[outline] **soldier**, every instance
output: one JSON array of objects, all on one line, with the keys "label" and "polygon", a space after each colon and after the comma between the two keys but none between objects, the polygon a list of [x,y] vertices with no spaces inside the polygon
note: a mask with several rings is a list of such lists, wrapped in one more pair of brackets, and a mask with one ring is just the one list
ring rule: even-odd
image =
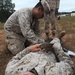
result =
[{"label": "soldier", "polygon": [[[52,35],[55,36],[56,30],[56,24],[55,19],[58,13],[59,5],[60,0],[45,0],[48,2],[50,9],[50,15],[48,15],[46,14],[44,18],[45,22],[45,32],[48,40],[49,38],[49,28],[50,30],[49,24],[49,20],[51,22],[51,26],[52,30],[51,28],[52,32]],[[42,1],[44,0],[39,0]]]},{"label": "soldier", "polygon": [[26,8],[28,9],[22,9],[15,12],[9,17],[4,26],[5,34],[6,32],[6,41],[8,44],[8,49],[14,54],[16,54],[21,51],[25,48],[26,40],[30,41],[31,44],[41,43],[44,42],[43,38],[41,36],[40,32],[38,19],[43,18],[44,14],[44,10],[42,5],[40,1],[33,9]]},{"label": "soldier", "polygon": [[[53,46],[53,50],[54,49],[56,54],[59,59],[59,61],[58,63],[53,52],[52,51],[52,50],[51,50],[48,52],[43,51],[46,49],[41,49],[40,46],[40,44],[36,44],[28,47],[23,50],[22,50],[13,57],[8,64],[5,72],[5,75],[72,75],[73,73],[73,63],[69,56],[63,51],[61,46],[60,41],[60,40],[56,38],[50,42],[51,46],[52,49]],[[35,43],[35,41],[37,42],[37,40],[40,36],[39,35],[37,39],[35,36],[32,37],[33,33],[32,35],[33,32],[30,31],[32,30],[28,27],[29,29],[28,28],[28,32],[27,29],[25,27],[24,23],[26,22],[29,27],[29,24],[29,23],[31,19],[30,16],[31,16],[30,14],[29,18],[27,14],[28,14],[30,13],[25,11],[26,13],[26,15],[25,13],[24,15],[24,11],[23,12],[23,14],[21,13],[21,16],[19,15],[19,17],[15,17],[19,20],[20,17],[22,16],[23,18],[22,20],[22,18],[20,19],[21,21],[25,18],[25,21],[23,21],[22,26],[20,24],[20,28],[21,27],[23,27],[21,31],[22,31],[23,35],[27,35],[24,37],[26,37],[30,40],[32,40],[31,42]],[[50,10],[48,3],[44,0],[43,0],[42,4],[44,9],[44,12],[47,14],[49,14]],[[10,20],[8,27],[10,28],[10,22],[12,22],[14,19],[13,20],[9,19]],[[8,32],[13,34],[13,32],[8,29]],[[16,37],[11,35],[13,39],[14,38]],[[27,15],[26,16],[28,17],[27,18],[26,18],[23,16]],[[38,41],[39,42],[43,43],[41,42],[45,41],[42,39],[44,41]],[[16,42],[16,41],[18,38],[14,41]],[[17,35],[16,35],[17,37],[19,36]],[[20,48],[22,46],[21,44]],[[44,6],[45,3],[45,8]],[[19,11],[20,14],[20,12],[22,11]],[[27,34],[32,34],[30,35]],[[25,31],[26,31],[27,31],[26,33]],[[13,16],[12,17],[13,19]],[[16,19],[15,20],[16,22]],[[11,40],[11,37],[10,38]]]},{"label": "soldier", "polygon": [[[42,51],[44,50],[40,48],[40,44],[36,44],[28,47],[22,51],[12,58],[8,64],[5,72],[5,75],[73,75],[74,68],[73,63],[70,57],[63,51],[61,46],[60,41],[58,38],[56,38],[50,42],[51,45],[49,49],[50,49],[50,51],[48,52]],[[54,53],[53,53],[50,48],[53,47],[55,51],[58,58],[59,58],[59,62],[58,63],[56,59],[55,58],[55,57]]]}]

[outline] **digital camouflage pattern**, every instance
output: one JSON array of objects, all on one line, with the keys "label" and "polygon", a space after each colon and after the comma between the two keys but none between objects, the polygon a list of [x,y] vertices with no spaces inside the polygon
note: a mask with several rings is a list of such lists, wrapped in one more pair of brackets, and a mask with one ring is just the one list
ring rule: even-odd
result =
[{"label": "digital camouflage pattern", "polygon": [[[56,22],[55,21],[56,17],[55,13],[56,14],[59,8],[59,6],[60,0],[41,0],[41,2],[46,1],[48,3],[50,11],[50,13],[48,14],[45,13],[45,18],[44,16],[45,24],[45,32],[49,34],[50,28],[50,24],[49,24],[51,21],[51,28],[52,32],[54,32],[55,34],[56,30]],[[44,7],[45,9],[45,4],[43,5]]]},{"label": "digital camouflage pattern", "polygon": [[32,17],[32,9],[26,8],[28,9],[22,9],[15,12],[9,17],[4,26],[4,29],[6,34],[7,40],[6,40],[8,44],[8,49],[14,54],[16,54],[21,51],[25,48],[24,44],[27,39],[29,41],[33,44],[40,43],[44,42],[44,41],[40,33],[39,24],[38,20]]},{"label": "digital camouflage pattern", "polygon": [[33,68],[37,71],[38,75],[73,75],[74,68],[73,63],[70,57],[63,51],[61,46],[60,41],[60,40],[56,38],[49,43],[54,44],[53,47],[60,61],[61,62],[57,62],[55,58],[55,56],[52,51],[49,51],[48,53],[44,51],[34,52],[30,52],[27,47],[26,49],[25,49],[12,58],[9,62],[6,69],[5,74],[6,75],[24,75],[24,73],[33,69]]}]

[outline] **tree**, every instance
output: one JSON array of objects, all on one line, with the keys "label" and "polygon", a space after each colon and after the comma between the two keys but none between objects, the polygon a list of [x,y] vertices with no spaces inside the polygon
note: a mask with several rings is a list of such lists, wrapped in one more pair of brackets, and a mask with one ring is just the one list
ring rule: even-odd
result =
[{"label": "tree", "polygon": [[15,11],[14,9],[15,5],[16,4],[12,3],[12,0],[0,0],[0,20],[1,22],[5,22],[10,15]]}]

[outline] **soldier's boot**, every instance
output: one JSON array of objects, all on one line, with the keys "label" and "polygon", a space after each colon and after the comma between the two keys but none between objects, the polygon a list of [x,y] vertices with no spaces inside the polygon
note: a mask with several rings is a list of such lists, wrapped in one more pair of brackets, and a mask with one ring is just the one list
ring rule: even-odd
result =
[{"label": "soldier's boot", "polygon": [[61,31],[58,38],[59,38],[61,45],[64,51],[67,52],[66,48],[65,51],[63,47],[62,38],[65,36],[66,32],[67,31]]},{"label": "soldier's boot", "polygon": [[[61,31],[58,36],[59,39],[62,44],[62,38],[65,36],[66,32],[67,31]],[[50,42],[54,39],[52,38],[47,37],[49,38],[44,41],[46,42]],[[47,35],[48,35],[48,34],[47,33]]]},{"label": "soldier's boot", "polygon": [[61,39],[65,36],[66,32],[67,31],[61,31],[59,34],[58,38]]},{"label": "soldier's boot", "polygon": [[49,32],[45,32],[46,34],[46,40],[50,39],[49,38]]}]

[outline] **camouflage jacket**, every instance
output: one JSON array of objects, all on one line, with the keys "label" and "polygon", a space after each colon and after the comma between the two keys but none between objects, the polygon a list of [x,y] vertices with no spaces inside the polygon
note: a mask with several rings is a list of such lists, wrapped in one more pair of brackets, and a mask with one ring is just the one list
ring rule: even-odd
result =
[{"label": "camouflage jacket", "polygon": [[40,34],[39,24],[38,20],[32,17],[32,9],[26,8],[28,9],[21,9],[15,12],[9,17],[4,26],[4,29],[9,31],[10,33],[11,31],[18,34],[19,35],[23,35],[25,39],[27,39],[34,44],[35,43],[40,43],[44,41]]}]

